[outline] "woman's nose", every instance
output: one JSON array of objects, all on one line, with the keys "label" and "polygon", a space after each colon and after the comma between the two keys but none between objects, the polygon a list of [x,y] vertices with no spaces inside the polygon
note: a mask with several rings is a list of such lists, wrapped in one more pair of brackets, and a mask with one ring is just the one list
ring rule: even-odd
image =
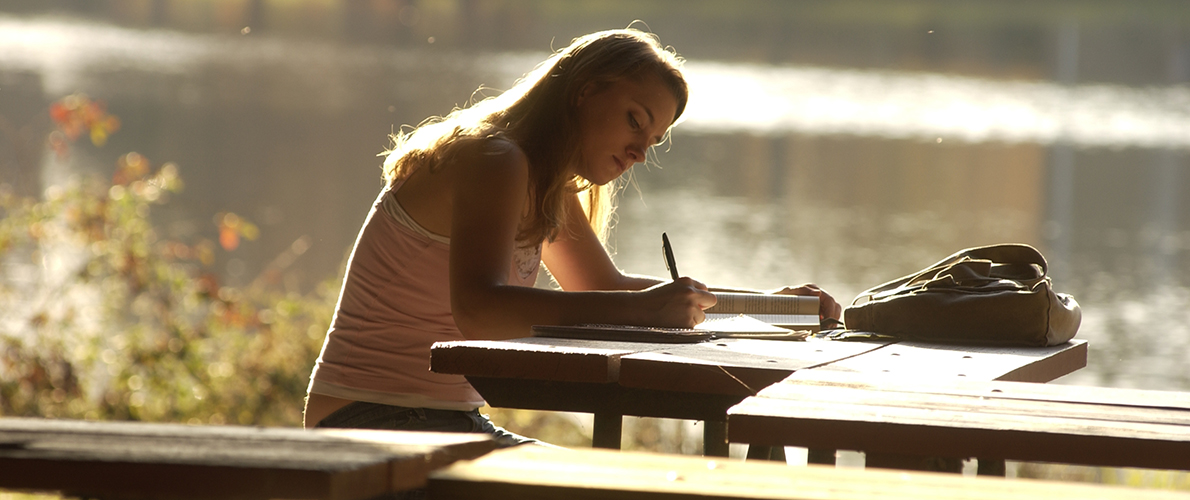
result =
[{"label": "woman's nose", "polygon": [[639,163],[644,161],[645,157],[645,153],[643,148],[635,144],[628,146],[627,153],[629,157],[633,163]]}]

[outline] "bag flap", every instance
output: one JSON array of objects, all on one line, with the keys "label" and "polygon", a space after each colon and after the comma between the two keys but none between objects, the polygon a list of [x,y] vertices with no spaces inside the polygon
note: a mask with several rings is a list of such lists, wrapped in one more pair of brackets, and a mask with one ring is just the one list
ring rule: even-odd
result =
[{"label": "bag flap", "polygon": [[1040,252],[1030,245],[1022,244],[1000,244],[961,250],[918,272],[877,286],[862,292],[852,301],[852,305],[871,300],[878,300],[895,295],[911,293],[930,287],[956,290],[966,287],[983,291],[1001,289],[1029,289],[1045,279],[1048,266]]}]

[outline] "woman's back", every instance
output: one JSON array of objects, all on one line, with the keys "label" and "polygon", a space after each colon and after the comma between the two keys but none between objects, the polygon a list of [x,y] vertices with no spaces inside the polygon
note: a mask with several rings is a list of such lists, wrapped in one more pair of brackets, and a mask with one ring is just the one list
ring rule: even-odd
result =
[{"label": "woman's back", "polygon": [[[351,254],[335,315],[311,379],[310,392],[347,400],[366,401],[399,406],[465,410],[483,405],[483,400],[461,376],[435,374],[429,370],[428,348],[435,342],[464,340],[452,316],[450,288],[450,248],[449,227],[443,228],[440,221],[442,212],[450,213],[439,201],[449,196],[451,174],[456,169],[447,166],[435,172],[416,172],[380,194],[368,215]],[[508,284],[533,286],[540,263],[540,244],[519,248],[508,265]],[[405,208],[406,203],[417,208],[420,218]]]}]

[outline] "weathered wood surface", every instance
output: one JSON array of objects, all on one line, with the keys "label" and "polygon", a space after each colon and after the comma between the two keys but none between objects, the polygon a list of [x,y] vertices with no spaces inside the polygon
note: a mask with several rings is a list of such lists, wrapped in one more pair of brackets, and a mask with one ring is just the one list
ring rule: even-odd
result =
[{"label": "weathered wood surface", "polygon": [[653,390],[625,387],[615,383],[598,384],[525,379],[511,379],[468,376],[468,380],[492,407],[595,413],[607,413],[648,417],[690,419],[697,420],[712,419],[725,420],[726,410],[742,400],[742,396]]},{"label": "weathered wood surface", "polygon": [[794,467],[768,462],[747,462],[669,455],[591,450],[556,450],[537,447],[519,447],[494,452],[472,461],[463,461],[430,474],[429,496],[435,500],[532,499],[582,500],[614,498],[628,500],[661,499],[715,499],[956,500],[1051,499],[1064,498],[1115,500],[1190,499],[1190,494],[1093,485],[1024,480],[973,478],[945,474],[875,470],[838,469],[818,466]]},{"label": "weathered wood surface", "polygon": [[431,350],[431,368],[434,372],[496,378],[527,379],[595,383],[615,382],[619,377],[620,357],[634,353],[666,349],[674,344],[601,341],[539,337],[530,337],[503,341],[462,341],[436,343]]},{"label": "weathered wood surface", "polygon": [[1024,383],[901,378],[811,371],[794,375],[728,410],[729,438],[732,442],[848,449],[906,455],[994,458],[1110,466],[1190,470],[1190,393],[1047,385]]},{"label": "weathered wood surface", "polygon": [[495,444],[487,435],[348,430],[310,430],[287,428],[267,428],[5,418],[0,420],[0,489],[58,491],[71,496],[106,498],[227,498],[231,499],[310,498],[337,500],[362,499],[421,486],[429,472],[460,459],[475,458],[495,448]]},{"label": "weathered wood surface", "polygon": [[942,344],[908,341],[900,342],[824,366],[822,370],[875,374],[884,374],[916,377],[920,379],[937,379],[1001,380],[1027,382],[1048,382],[1085,367],[1087,360],[1087,341],[1079,339],[1061,345],[1049,347],[1004,347]]},{"label": "weathered wood surface", "polygon": [[696,344],[675,345],[665,349],[625,355],[620,358],[619,382],[622,386],[658,390],[744,396],[754,395],[761,389],[786,377],[794,371],[831,364],[881,348],[890,342],[775,341],[744,339],[725,339]]}]

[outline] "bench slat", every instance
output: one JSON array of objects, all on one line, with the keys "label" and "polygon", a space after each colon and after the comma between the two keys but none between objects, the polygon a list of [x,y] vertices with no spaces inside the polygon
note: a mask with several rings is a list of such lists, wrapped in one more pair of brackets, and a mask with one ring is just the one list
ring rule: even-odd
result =
[{"label": "bench slat", "polygon": [[311,431],[291,428],[262,428],[5,418],[0,420],[0,488],[46,490],[109,497],[238,498],[310,498],[343,499],[365,498],[422,485],[428,472],[462,458],[473,458],[494,449],[495,443],[485,435],[342,430]]},{"label": "bench slat", "polygon": [[972,478],[946,474],[826,468],[821,466],[793,467],[773,462],[713,460],[695,457],[595,450],[556,450],[526,446],[497,451],[472,461],[463,461],[431,474],[428,495],[436,500],[466,499],[471,500],[518,498],[572,500],[617,498],[625,500],[682,499],[787,499],[974,500],[1079,498],[1084,499],[1145,500],[1158,498],[1190,499],[1190,494],[1043,481]]}]

